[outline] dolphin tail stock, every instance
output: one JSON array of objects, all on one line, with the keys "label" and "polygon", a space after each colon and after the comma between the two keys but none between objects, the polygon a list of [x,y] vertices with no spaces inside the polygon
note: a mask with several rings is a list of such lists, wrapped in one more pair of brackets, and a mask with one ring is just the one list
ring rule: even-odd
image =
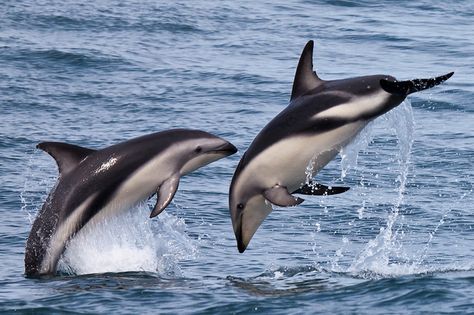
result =
[{"label": "dolphin tail stock", "polygon": [[312,195],[333,195],[343,193],[349,190],[350,189],[349,187],[335,186],[326,186],[322,184],[318,183],[311,182],[309,183],[304,185],[298,189],[291,193],[293,194]]},{"label": "dolphin tail stock", "polygon": [[387,92],[391,94],[398,95],[406,96],[413,93],[427,89],[431,88],[442,83],[450,78],[455,72],[451,72],[441,76],[425,79],[418,79],[403,81],[390,81],[385,79],[381,79],[380,82],[381,87]]}]

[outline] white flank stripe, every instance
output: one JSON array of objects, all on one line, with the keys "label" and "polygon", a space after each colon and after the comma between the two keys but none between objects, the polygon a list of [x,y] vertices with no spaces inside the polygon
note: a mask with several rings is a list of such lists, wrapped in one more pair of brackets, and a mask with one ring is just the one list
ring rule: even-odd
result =
[{"label": "white flank stripe", "polygon": [[57,229],[51,238],[45,257],[42,263],[40,273],[47,273],[54,272],[53,269],[64,249],[65,244],[72,235],[85,210],[87,209],[92,201],[97,195],[97,193],[88,197],[79,207],[75,209],[67,219],[62,223],[58,223]]},{"label": "white flank stripe", "polygon": [[360,117],[377,110],[380,109],[387,100],[390,95],[382,91],[376,93],[362,97],[354,97],[349,101],[345,103],[332,107],[324,111],[317,113],[312,119],[329,118],[343,118],[345,119],[356,120]]}]

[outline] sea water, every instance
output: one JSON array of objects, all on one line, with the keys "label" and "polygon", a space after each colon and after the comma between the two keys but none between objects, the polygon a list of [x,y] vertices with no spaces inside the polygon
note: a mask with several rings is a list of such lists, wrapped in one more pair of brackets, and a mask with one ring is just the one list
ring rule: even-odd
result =
[{"label": "sea water", "polygon": [[[225,1],[37,1],[4,1],[0,10],[0,217],[0,311],[7,313],[115,313],[183,314],[188,313],[269,313],[273,314],[346,313],[398,314],[415,313],[474,313],[474,217],[473,212],[474,114],[472,103],[474,96],[474,3],[468,0],[454,1]],[[314,67],[324,80],[383,73],[402,79],[429,77],[455,71],[454,76],[443,85],[410,96],[401,106],[374,121],[314,179],[322,184],[349,186],[348,193],[330,196],[307,196],[303,204],[290,208],[276,208],[258,230],[244,254],[237,251],[228,209],[228,186],[237,163],[257,133],[288,104],[294,73],[302,48],[309,39],[315,40]],[[24,246],[34,218],[56,181],[57,171],[54,160],[34,146],[41,141],[61,141],[97,149],[147,133],[181,127],[202,129],[225,138],[236,145],[240,152],[183,177],[173,202],[158,218],[148,219],[154,199],[95,226],[87,226],[71,240],[60,262],[59,275],[44,279],[31,279],[24,277]]]}]

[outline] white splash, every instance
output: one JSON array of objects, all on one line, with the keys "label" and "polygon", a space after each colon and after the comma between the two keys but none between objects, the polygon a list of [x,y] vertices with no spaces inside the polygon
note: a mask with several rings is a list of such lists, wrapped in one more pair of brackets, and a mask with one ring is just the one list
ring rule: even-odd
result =
[{"label": "white splash", "polygon": [[311,184],[314,172],[314,167],[317,156],[318,155],[316,155],[312,157],[312,158],[308,163],[307,167],[306,165],[305,174],[306,178],[305,180],[305,184],[309,185]]},{"label": "white splash", "polygon": [[24,170],[24,186],[21,192],[20,191],[21,210],[27,217],[29,224],[32,225],[37,214],[48,197],[50,190],[54,188],[57,178],[57,168],[52,159],[46,156],[43,152],[36,148],[34,151],[27,153],[27,156],[25,157],[28,161]]},{"label": "white splash", "polygon": [[363,250],[354,260],[348,270],[350,272],[370,271],[379,274],[386,274],[415,273],[418,266],[411,264],[400,264],[391,262],[390,257],[395,257],[400,258],[401,254],[401,240],[403,237],[403,231],[394,230],[394,225],[399,215],[399,211],[404,199],[409,169],[409,161],[412,147],[414,140],[413,136],[414,130],[414,122],[411,104],[405,102],[385,116],[387,122],[395,132],[398,138],[399,146],[399,154],[398,158],[399,170],[399,175],[397,179],[399,183],[398,193],[391,212],[388,216],[386,226],[380,228],[379,233],[374,240],[370,240]]},{"label": "white splash", "polygon": [[71,274],[85,274],[113,272],[140,271],[171,275],[180,275],[178,261],[195,258],[197,254],[197,243],[186,235],[186,226],[183,220],[164,212],[152,221],[149,217],[149,210],[147,206],[141,206],[112,218],[105,220],[94,225],[85,225],[69,243],[59,263],[59,270]]},{"label": "white splash", "polygon": [[373,138],[373,122],[371,122],[359,133],[353,141],[341,149],[340,153],[341,160],[341,180],[344,180],[348,173],[351,169],[355,169],[357,166],[358,153],[363,150],[367,148],[371,142]]},{"label": "white splash", "polygon": [[447,208],[443,213],[440,219],[434,229],[429,234],[428,240],[420,254],[418,259],[416,261],[417,264],[420,265],[423,263],[426,257],[430,247],[436,234],[441,226],[445,223],[446,219],[453,209],[457,208],[463,202],[466,197],[471,195],[473,191],[473,189],[471,189],[461,195],[461,197],[454,202],[451,207]]}]

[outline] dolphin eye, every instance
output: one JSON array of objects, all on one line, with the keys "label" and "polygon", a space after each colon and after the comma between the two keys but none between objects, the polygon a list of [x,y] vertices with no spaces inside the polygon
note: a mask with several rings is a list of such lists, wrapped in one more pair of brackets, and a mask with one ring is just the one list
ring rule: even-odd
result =
[{"label": "dolphin eye", "polygon": [[244,207],[245,206],[241,203],[240,202],[237,206],[238,209],[242,210]]},{"label": "dolphin eye", "polygon": [[196,153],[198,153],[202,152],[202,148],[199,146],[197,146],[195,150]]}]

